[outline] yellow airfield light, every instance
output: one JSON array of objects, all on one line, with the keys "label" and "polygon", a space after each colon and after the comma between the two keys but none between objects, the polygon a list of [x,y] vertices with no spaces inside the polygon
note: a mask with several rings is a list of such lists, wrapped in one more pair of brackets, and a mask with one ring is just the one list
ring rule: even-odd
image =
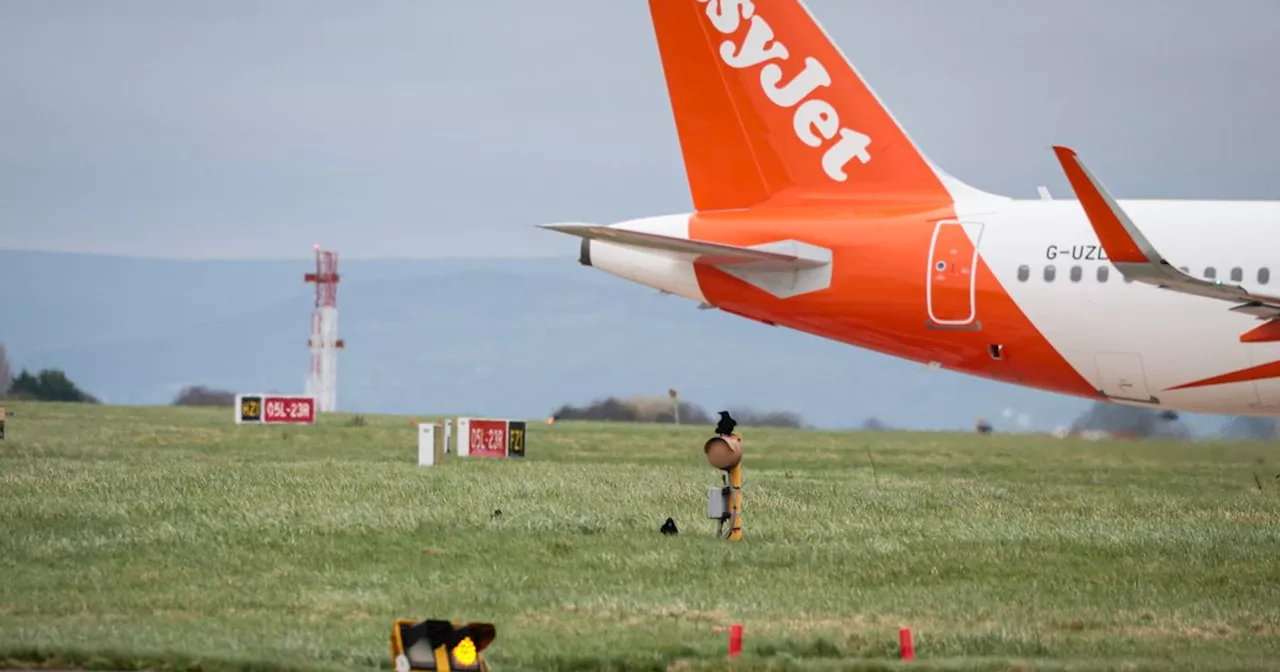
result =
[{"label": "yellow airfield light", "polygon": [[492,624],[471,622],[459,626],[447,620],[429,619],[419,622],[401,619],[395,621],[390,639],[391,656],[395,672],[431,671],[436,672],[463,672],[468,671],[487,672],[489,668],[481,653],[496,638],[496,629]]},{"label": "yellow airfield light", "polygon": [[476,661],[478,654],[475,645],[469,637],[463,637],[460,643],[454,647],[453,652],[454,659],[460,664],[466,666],[473,665]]}]

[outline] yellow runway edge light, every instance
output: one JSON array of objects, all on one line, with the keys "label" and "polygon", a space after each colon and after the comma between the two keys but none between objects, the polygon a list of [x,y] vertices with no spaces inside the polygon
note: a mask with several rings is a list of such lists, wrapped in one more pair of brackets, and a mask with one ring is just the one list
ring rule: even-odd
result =
[{"label": "yellow runway edge light", "polygon": [[390,639],[392,661],[396,672],[426,671],[447,672],[481,671],[488,672],[488,664],[483,660],[482,651],[496,638],[496,629],[492,624],[472,622],[459,626],[444,620],[430,619],[416,623],[411,620],[400,619],[395,621]]}]

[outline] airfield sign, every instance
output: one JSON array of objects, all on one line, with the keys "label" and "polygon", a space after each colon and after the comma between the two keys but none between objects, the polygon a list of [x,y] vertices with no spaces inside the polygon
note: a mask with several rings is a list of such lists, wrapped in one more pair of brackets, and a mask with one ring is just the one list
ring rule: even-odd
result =
[{"label": "airfield sign", "polygon": [[506,457],[508,444],[507,425],[506,420],[480,419],[471,419],[467,438],[468,442],[468,455],[478,457],[490,457],[499,458]]},{"label": "airfield sign", "polygon": [[521,458],[525,457],[526,441],[526,421],[482,418],[458,418],[458,456],[467,456],[497,458]]},{"label": "airfield sign", "polygon": [[241,394],[236,396],[236,424],[314,424],[316,417],[316,399],[309,395],[272,395],[260,394]]}]

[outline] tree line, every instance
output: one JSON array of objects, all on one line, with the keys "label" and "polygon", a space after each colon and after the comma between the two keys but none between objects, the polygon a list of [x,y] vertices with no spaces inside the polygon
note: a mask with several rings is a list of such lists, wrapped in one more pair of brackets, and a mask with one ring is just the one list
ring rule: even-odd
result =
[{"label": "tree line", "polygon": [[0,342],[0,398],[19,400],[90,403],[96,404],[100,401],[92,395],[80,389],[61,369],[55,368],[42,369],[33,374],[24,368],[15,376],[4,345]]},{"label": "tree line", "polygon": [[[672,398],[636,396],[624,399],[610,396],[582,406],[563,404],[551,414],[557,420],[583,420],[704,425],[714,425],[717,420],[702,406],[686,401],[675,402]],[[1189,438],[1191,433],[1176,413],[1097,402],[1073,423],[1070,430],[1076,432],[1094,429],[1124,436]],[[46,368],[33,373],[24,368],[15,376],[4,345],[0,341],[0,399],[94,403],[100,403],[96,397],[83,390],[59,368]],[[1224,438],[1270,440],[1280,439],[1280,431],[1274,418],[1228,417],[1221,433]],[[807,426],[800,414],[787,411],[759,411],[745,407],[729,407],[730,414],[743,426],[801,428]],[[235,399],[235,393],[202,385],[191,385],[182,389],[171,402],[176,406],[232,407]],[[893,429],[875,418],[869,418],[860,429],[875,431],[889,431]]]},{"label": "tree line", "polygon": [[[563,404],[550,415],[557,420],[582,420],[673,424],[677,422],[677,407],[679,424],[695,425],[717,424],[718,419],[700,405],[686,401],[674,402],[671,398],[638,396],[627,398],[620,398],[611,396],[580,406]],[[725,409],[742,426],[800,428],[806,426],[801,415],[787,411],[758,411],[748,407],[732,406]]]}]

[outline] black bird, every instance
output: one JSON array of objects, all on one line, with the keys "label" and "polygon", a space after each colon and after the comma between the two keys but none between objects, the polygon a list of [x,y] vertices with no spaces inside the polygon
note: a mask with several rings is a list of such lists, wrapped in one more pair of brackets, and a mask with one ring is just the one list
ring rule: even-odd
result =
[{"label": "black bird", "polygon": [[731,418],[728,411],[719,411],[720,419],[715,431],[718,435],[727,436],[732,434],[738,422]]},{"label": "black bird", "polygon": [[660,532],[664,535],[674,535],[678,533],[678,531],[674,520],[669,517],[661,527]]}]

